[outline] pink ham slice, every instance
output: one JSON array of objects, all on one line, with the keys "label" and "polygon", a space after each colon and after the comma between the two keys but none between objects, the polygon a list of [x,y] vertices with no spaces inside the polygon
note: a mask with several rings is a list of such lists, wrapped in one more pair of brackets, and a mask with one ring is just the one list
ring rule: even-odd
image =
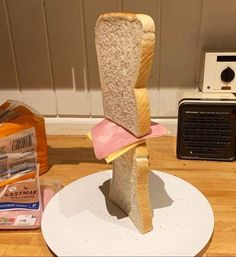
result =
[{"label": "pink ham slice", "polygon": [[106,119],[105,119],[93,127],[91,132],[92,136],[94,151],[98,160],[102,159],[106,157],[110,154],[124,147],[137,142],[147,139],[164,135],[167,131],[165,127],[159,124],[152,122],[151,129],[151,133],[145,136],[138,138],[133,135],[123,128],[117,125],[117,124]]}]

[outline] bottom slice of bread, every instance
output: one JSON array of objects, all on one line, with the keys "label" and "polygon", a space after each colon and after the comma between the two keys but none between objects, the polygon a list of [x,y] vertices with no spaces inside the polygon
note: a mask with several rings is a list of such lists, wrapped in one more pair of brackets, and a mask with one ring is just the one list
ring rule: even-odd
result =
[{"label": "bottom slice of bread", "polygon": [[111,180],[109,198],[127,214],[136,226],[141,233],[145,233],[152,230],[152,212],[149,195],[149,184],[148,186],[150,169],[149,167],[148,156],[146,144],[145,143],[130,150],[126,153],[117,159],[113,161],[113,176]]}]

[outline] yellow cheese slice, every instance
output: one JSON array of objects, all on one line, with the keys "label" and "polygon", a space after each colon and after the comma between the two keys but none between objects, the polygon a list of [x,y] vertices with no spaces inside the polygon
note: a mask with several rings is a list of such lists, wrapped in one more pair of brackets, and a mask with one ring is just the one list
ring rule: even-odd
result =
[{"label": "yellow cheese slice", "polygon": [[143,143],[144,141],[145,143],[145,140],[141,140],[141,141],[131,144],[120,149],[112,153],[105,158],[106,162],[109,163],[116,159],[127,152],[128,151],[134,147]]},{"label": "yellow cheese slice", "polygon": [[[127,152],[128,151],[134,147],[143,143],[144,141],[145,143],[145,140],[141,140],[141,141],[128,145],[108,155],[105,159],[107,163],[109,163],[116,159]],[[92,141],[92,135],[90,131],[89,133],[87,133],[88,138]]]},{"label": "yellow cheese slice", "polygon": [[87,135],[87,136],[92,142],[92,136],[91,132],[88,132]]}]

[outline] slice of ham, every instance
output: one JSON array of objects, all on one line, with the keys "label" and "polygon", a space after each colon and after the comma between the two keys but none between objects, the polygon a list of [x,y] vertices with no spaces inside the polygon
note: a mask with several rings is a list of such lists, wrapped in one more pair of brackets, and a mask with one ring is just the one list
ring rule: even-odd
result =
[{"label": "slice of ham", "polygon": [[105,158],[110,154],[124,147],[137,142],[147,139],[164,135],[167,131],[165,127],[159,124],[152,122],[151,127],[151,133],[145,136],[138,138],[133,135],[129,132],[115,123],[105,119],[93,127],[91,131],[94,150],[96,156],[98,160]]}]

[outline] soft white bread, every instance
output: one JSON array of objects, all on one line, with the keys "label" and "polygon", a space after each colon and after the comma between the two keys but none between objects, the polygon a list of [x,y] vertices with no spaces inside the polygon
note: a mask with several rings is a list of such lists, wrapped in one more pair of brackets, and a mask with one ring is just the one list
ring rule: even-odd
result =
[{"label": "soft white bread", "polygon": [[152,211],[149,196],[149,189],[148,185],[149,173],[150,170],[148,160],[147,158],[148,156],[146,145],[145,143],[132,149],[114,161],[113,162],[113,176],[111,180],[110,187],[110,191],[109,198],[117,205],[126,213],[127,213],[140,232],[143,233],[149,232],[152,228]]},{"label": "soft white bread", "polygon": [[150,72],[154,49],[155,37],[155,28],[153,20],[150,16],[142,14],[120,13],[108,13],[100,16],[97,22],[95,30],[95,38],[98,62],[103,98],[104,113],[106,118],[116,123],[129,131],[136,136],[140,137],[150,132],[150,113],[148,95],[146,87],[148,77]]}]

